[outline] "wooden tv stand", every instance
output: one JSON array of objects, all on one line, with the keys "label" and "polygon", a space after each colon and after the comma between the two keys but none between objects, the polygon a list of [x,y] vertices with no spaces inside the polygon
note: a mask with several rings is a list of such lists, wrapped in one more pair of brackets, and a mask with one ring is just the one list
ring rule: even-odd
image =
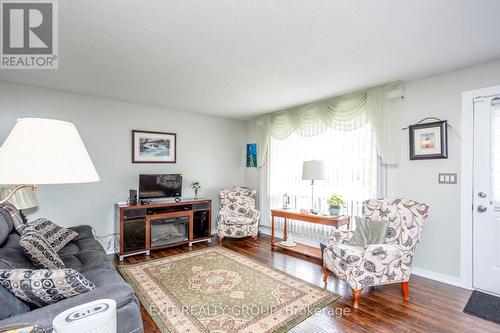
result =
[{"label": "wooden tv stand", "polygon": [[118,254],[121,262],[126,256],[144,253],[149,256],[151,250],[166,248],[186,244],[190,246],[196,242],[206,241],[211,242],[211,209],[212,203],[210,199],[190,199],[176,203],[171,201],[155,202],[140,205],[117,204],[115,208],[116,229],[119,233],[119,245]]}]

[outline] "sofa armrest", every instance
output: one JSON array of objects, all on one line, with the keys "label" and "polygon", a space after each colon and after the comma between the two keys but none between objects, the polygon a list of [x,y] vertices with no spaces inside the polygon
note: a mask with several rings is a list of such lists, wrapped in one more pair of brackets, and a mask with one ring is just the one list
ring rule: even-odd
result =
[{"label": "sofa armrest", "polygon": [[102,286],[83,294],[59,301],[59,302],[8,318],[0,321],[0,332],[2,327],[10,326],[16,324],[36,323],[46,329],[51,329],[53,319],[60,313],[70,308],[93,301],[106,298],[113,299],[117,302],[117,310],[122,307],[132,302],[137,302],[132,289],[128,284],[115,283]]},{"label": "sofa armrest", "polygon": [[88,225],[81,225],[77,226],[67,228],[70,229],[78,233],[78,235],[77,237],[72,240],[75,241],[83,239],[94,239],[93,230],[92,232],[92,227]]}]

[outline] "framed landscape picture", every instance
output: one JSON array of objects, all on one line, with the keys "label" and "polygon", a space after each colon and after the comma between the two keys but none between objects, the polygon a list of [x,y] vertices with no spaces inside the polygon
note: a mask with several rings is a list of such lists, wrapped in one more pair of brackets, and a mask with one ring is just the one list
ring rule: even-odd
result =
[{"label": "framed landscape picture", "polygon": [[434,122],[414,125],[409,126],[410,152],[410,160],[427,159],[439,159],[448,157],[447,128],[447,121],[438,121]]},{"label": "framed landscape picture", "polygon": [[132,163],[176,163],[176,133],[157,132],[134,130],[132,132]]}]

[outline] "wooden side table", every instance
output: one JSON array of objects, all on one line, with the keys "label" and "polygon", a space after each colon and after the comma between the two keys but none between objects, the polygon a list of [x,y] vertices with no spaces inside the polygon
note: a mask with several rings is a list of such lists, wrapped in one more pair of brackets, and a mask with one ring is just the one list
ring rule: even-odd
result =
[{"label": "wooden side table", "polygon": [[343,225],[347,225],[349,228],[350,216],[328,216],[300,213],[299,211],[295,210],[271,209],[271,216],[272,229],[271,236],[271,250],[274,251],[278,246],[278,248],[304,255],[317,259],[322,260],[322,253],[320,249],[297,242],[295,247],[289,247],[281,245],[279,241],[275,241],[275,221],[276,217],[284,218],[285,219],[284,223],[283,238],[286,242],[287,238],[287,220],[296,220],[305,222],[331,226],[335,227],[337,229]]}]

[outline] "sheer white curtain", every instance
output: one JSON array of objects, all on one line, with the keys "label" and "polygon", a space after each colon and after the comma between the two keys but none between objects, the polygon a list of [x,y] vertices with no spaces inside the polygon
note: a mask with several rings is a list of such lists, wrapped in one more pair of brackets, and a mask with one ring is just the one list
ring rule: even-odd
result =
[{"label": "sheer white curtain", "polygon": [[394,135],[399,131],[397,127],[399,114],[401,105],[402,87],[401,83],[393,83],[308,104],[273,113],[259,117],[256,122],[258,145],[258,166],[262,167],[265,162],[271,136],[278,139],[284,139],[293,133],[297,133],[303,136],[314,136],[332,127],[346,131],[354,130],[369,123],[374,134],[375,144],[382,163],[389,164],[397,164],[399,150],[392,149],[391,145],[394,141]]},{"label": "sheer white curtain", "polygon": [[[339,194],[347,201],[343,210],[343,214],[357,215],[361,213],[361,201],[377,196],[377,157],[374,136],[370,123],[366,123],[353,130],[343,130],[335,127],[321,128],[319,124],[308,127],[309,135],[304,136],[298,133],[293,133],[283,139],[277,139],[271,136],[269,148],[269,200],[270,208],[282,208],[283,197],[285,193],[291,197],[292,208],[304,208],[309,209],[311,205],[311,182],[302,180],[302,161],[315,159],[325,161],[327,178],[322,181],[316,181],[315,190],[315,206],[324,212],[328,212],[327,198],[334,194]],[[318,240],[327,238],[332,228],[295,221],[291,221],[288,226],[291,233],[301,237]],[[278,229],[282,228],[282,221],[278,221]],[[263,221],[264,225],[270,221]]]},{"label": "sheer white curtain", "polygon": [[[315,159],[326,161],[327,179],[316,182],[315,193],[320,209],[327,212],[326,199],[333,194],[339,194],[348,201],[343,214],[360,215],[362,201],[377,196],[386,187],[376,180],[384,178],[383,164],[397,164],[399,150],[391,148],[391,143],[395,142],[393,136],[398,130],[398,120],[403,92],[401,83],[397,82],[292,108],[259,117],[256,122],[258,142],[261,194],[260,205],[261,213],[261,226],[270,227],[269,209],[282,207],[282,200],[285,193],[292,197],[292,207],[310,209],[311,182],[301,180],[302,161]],[[327,238],[331,230],[327,227],[295,221],[289,224],[289,231],[304,238],[319,240]],[[282,229],[284,221],[279,221],[277,227]]]}]

